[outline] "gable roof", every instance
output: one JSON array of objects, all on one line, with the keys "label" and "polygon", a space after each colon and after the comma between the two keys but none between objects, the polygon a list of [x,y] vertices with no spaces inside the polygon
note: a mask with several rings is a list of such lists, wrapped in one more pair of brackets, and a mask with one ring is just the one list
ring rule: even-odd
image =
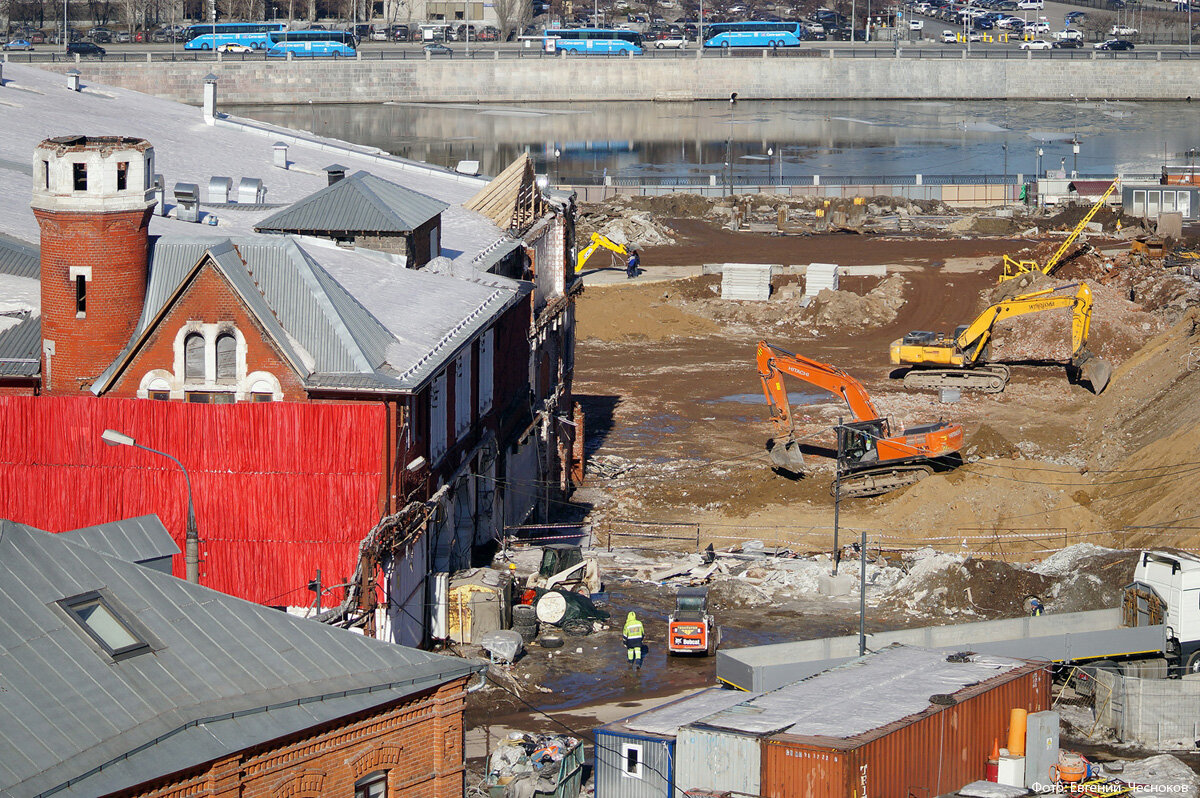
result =
[{"label": "gable roof", "polygon": [[114,557],[132,563],[140,564],[161,558],[177,555],[182,552],[156,514],[142,516],[58,533],[67,540],[84,546],[94,552]]},{"label": "gable roof", "polygon": [[36,377],[40,372],[41,340],[40,316],[38,309],[40,302],[40,265],[39,250],[0,234],[0,377]]},{"label": "gable roof", "polygon": [[502,229],[513,231],[522,231],[541,216],[545,209],[545,200],[536,183],[532,160],[527,153],[520,156],[462,206],[467,209],[478,212]]},{"label": "gable roof", "polygon": [[413,231],[448,208],[448,204],[373,175],[365,171],[360,171],[326,187],[259,222],[254,228],[260,232],[291,232],[295,233],[348,232],[400,233]]},{"label": "gable roof", "polygon": [[492,275],[452,275],[400,267],[385,255],[337,247],[323,241],[282,236],[256,236],[244,238],[160,238],[153,243],[145,305],[129,344],[92,386],[96,394],[106,392],[203,263],[212,263],[243,301],[307,387],[334,390],[406,392],[418,389],[443,363],[531,288],[525,284]]},{"label": "gable roof", "polygon": [[[476,672],[483,665],[394,645],[259,606],[89,549],[66,538],[0,519],[0,633],[0,794],[17,798],[54,795],[63,798],[100,796],[215,760],[221,756],[393,702]],[[56,602],[92,591],[99,591],[148,641],[152,651],[113,662]]]}]

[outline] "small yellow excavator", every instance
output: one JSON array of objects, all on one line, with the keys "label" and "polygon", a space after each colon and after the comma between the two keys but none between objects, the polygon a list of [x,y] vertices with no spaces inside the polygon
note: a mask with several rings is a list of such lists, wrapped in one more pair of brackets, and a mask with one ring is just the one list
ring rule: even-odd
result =
[{"label": "small yellow excavator", "polygon": [[1119,180],[1115,180],[1094,204],[1049,259],[1043,264],[1039,264],[1034,260],[1017,260],[1006,254],[1003,258],[1003,270],[999,278],[1000,283],[1010,280],[1032,271],[1040,271],[1050,276],[1079,236],[1119,184]]},{"label": "small yellow excavator", "polygon": [[584,249],[580,250],[577,257],[576,274],[580,272],[589,258],[597,249],[602,248],[609,250],[617,255],[628,257],[630,253],[627,248],[598,233],[593,233],[590,238],[590,243]]},{"label": "small yellow excavator", "polygon": [[[1027,314],[1072,307],[1072,353],[1067,367],[1072,378],[1088,382],[1096,395],[1103,391],[1111,378],[1112,367],[1109,362],[1090,353],[1087,349],[1092,303],[1091,291],[1087,283],[1077,283],[1021,295],[991,305],[970,324],[959,326],[952,337],[942,333],[914,330],[890,345],[890,357],[893,365],[911,367],[903,372],[904,388],[911,389],[956,388],[994,393],[1002,392],[1009,379],[1009,369],[1003,363],[988,362],[989,346],[995,325],[1006,319]],[[1074,287],[1075,293],[1063,293]]]}]

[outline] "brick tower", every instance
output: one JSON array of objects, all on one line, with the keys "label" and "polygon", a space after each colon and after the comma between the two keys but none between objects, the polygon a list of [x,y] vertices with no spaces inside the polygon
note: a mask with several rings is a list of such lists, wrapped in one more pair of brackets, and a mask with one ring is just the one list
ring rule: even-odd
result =
[{"label": "brick tower", "polygon": [[128,342],[143,307],[147,279],[148,225],[153,207],[153,147],[142,138],[68,136],[44,140],[34,154],[32,207],[41,230],[42,391],[55,394],[75,394],[86,390]]}]

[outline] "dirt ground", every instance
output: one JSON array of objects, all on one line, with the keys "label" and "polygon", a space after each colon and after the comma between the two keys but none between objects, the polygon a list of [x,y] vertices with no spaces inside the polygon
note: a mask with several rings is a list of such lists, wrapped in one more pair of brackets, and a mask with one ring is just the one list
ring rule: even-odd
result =
[{"label": "dirt ground", "polygon": [[[838,296],[800,307],[801,276],[777,275],[770,301],[755,304],[720,300],[720,276],[588,287],[579,299],[574,391],[585,412],[588,477],[560,516],[586,520],[603,548],[612,624],[551,651],[532,644],[521,663],[492,669],[490,686],[471,698],[467,720],[478,752],[506,730],[583,732],[669,696],[714,683],[713,658],[669,659],[659,645],[675,587],[651,581],[647,561],[675,562],[711,542],[718,549],[736,549],[750,540],[808,558],[731,564],[709,589],[727,647],[857,632],[858,595],[821,596],[814,575],[831,567],[835,507],[831,496],[833,425],[850,414],[841,400],[801,383],[787,385],[810,473],[794,480],[771,471],[764,446],[772,432],[753,358],[760,339],[844,369],[863,383],[894,430],[943,418],[963,425],[965,465],[882,497],[843,501],[836,511],[842,549],[866,532],[871,580],[867,595],[869,630],[1020,615],[1026,595],[1040,595],[1056,613],[1113,605],[1133,571],[1133,549],[1147,545],[1200,549],[1194,486],[1200,449],[1200,289],[1196,281],[1127,255],[1128,241],[1092,237],[1097,251],[1068,259],[1053,279],[1040,277],[997,288],[1001,254],[1044,260],[1063,235],[993,237],[940,233],[784,236],[726,230],[682,199],[637,206],[668,244],[641,247],[643,270],[727,262],[886,266],[887,277],[843,277]],[[889,344],[911,330],[951,331],[1003,296],[1075,283],[1086,278],[1094,296],[1089,349],[1116,366],[1111,386],[1099,396],[1069,380],[1064,366],[1015,362],[1008,387],[1000,394],[967,393],[947,404],[932,392],[905,392],[889,361]],[[1059,352],[1070,331],[1065,313],[1001,329],[996,349],[1019,362],[1022,351]],[[647,664],[639,674],[629,670],[619,639],[619,622],[631,608],[641,614],[651,632]],[[847,550],[847,567],[857,574],[857,556]]]}]

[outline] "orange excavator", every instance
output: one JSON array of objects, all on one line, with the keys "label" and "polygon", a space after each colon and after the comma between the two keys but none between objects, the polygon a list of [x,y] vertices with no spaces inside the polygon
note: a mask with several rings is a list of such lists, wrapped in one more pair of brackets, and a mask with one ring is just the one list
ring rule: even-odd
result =
[{"label": "orange excavator", "polygon": [[798,443],[783,378],[785,374],[842,397],[846,402],[855,420],[837,426],[837,469],[842,497],[865,497],[879,495],[917,482],[935,471],[948,470],[962,463],[958,453],[963,443],[962,425],[941,421],[906,429],[898,435],[892,435],[888,419],[881,417],[861,383],[839,368],[797,355],[765,342],[758,342],[757,367],[776,433],[767,445],[772,464],[780,470],[798,476],[804,476],[804,459]]}]

